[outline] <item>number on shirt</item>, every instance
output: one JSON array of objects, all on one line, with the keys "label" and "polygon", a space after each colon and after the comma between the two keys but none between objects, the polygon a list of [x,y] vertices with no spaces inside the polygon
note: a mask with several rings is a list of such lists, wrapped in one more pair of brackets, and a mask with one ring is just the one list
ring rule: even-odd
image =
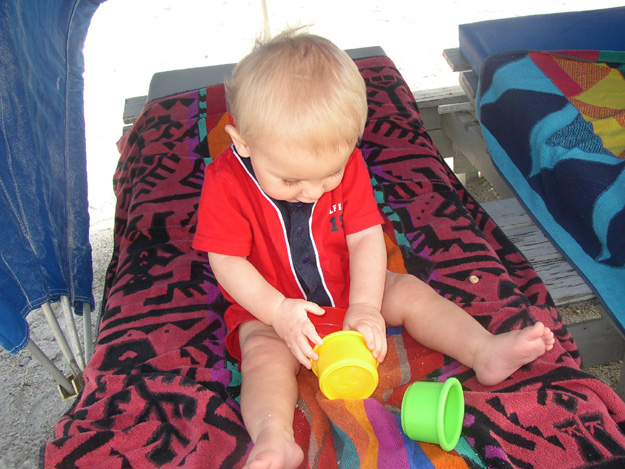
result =
[{"label": "number on shirt", "polygon": [[340,228],[337,224],[336,216],[332,216],[330,220],[332,227],[331,232],[336,232],[340,230],[338,229],[343,229],[343,214],[339,214],[338,219],[340,224]]}]

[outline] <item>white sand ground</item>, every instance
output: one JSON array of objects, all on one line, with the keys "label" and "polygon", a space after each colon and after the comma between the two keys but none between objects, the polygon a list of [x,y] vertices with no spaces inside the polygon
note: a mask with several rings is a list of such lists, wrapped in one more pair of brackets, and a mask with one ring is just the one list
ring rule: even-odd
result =
[{"label": "white sand ground", "polygon": [[[94,251],[94,293],[99,306],[105,269],[108,263],[112,246],[113,209],[112,176],[118,156],[115,144],[121,134],[124,98],[146,94],[151,76],[159,71],[235,62],[248,52],[255,38],[262,30],[261,0],[109,0],[100,6],[92,21],[85,48],[85,96],[91,225],[91,238]],[[619,6],[620,0],[596,0],[590,4],[581,0],[478,0],[474,2],[459,0],[356,0],[267,0],[272,33],[293,25],[312,25],[312,31],[327,37],[344,49],[380,45],[395,62],[412,89],[426,89],[457,85],[457,77],[449,69],[442,56],[442,49],[457,46],[457,29],[459,24],[506,17]],[[0,468],[34,468],[38,466],[40,446],[51,437],[54,425],[71,404],[61,402],[55,384],[25,350],[14,356],[0,351]],[[29,315],[33,338],[63,369],[68,370],[40,312]]]}]

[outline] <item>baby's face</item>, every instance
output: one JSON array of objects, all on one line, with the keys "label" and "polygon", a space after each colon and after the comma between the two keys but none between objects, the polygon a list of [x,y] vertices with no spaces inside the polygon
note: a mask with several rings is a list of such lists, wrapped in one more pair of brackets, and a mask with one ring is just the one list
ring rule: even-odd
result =
[{"label": "baby's face", "polygon": [[332,191],[339,185],[343,177],[345,167],[354,149],[334,150],[321,156],[315,155],[311,150],[286,148],[280,145],[270,145],[250,148],[251,161],[257,179],[264,192],[274,199],[295,202],[312,203],[316,201],[326,192]]}]

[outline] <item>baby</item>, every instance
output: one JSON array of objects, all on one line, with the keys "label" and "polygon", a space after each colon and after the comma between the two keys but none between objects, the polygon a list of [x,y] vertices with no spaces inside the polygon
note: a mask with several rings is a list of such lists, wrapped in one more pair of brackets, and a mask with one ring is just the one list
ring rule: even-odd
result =
[{"label": "baby", "polygon": [[361,332],[369,349],[380,363],[387,353],[386,326],[402,326],[419,343],[441,352],[474,369],[477,379],[484,385],[495,385],[554,346],[554,334],[540,322],[521,330],[492,336],[471,316],[412,275],[387,272],[386,250],[381,225],[382,219],[375,202],[366,165],[356,145],[363,133],[368,110],[364,80],[348,55],[326,39],[299,31],[288,31],[258,46],[236,66],[226,90],[234,125],[225,127],[234,144],[207,167],[193,247],[208,252],[209,262],[226,298],[232,303],[225,314],[228,351],[239,360],[242,375],[241,402],[243,420],[254,444],[246,468],[294,468],[302,464],[303,450],[294,442],[293,419],[298,397],[297,374],[319,358],[310,344],[323,344],[308,315],[324,315],[323,306],[347,308],[343,328]]}]

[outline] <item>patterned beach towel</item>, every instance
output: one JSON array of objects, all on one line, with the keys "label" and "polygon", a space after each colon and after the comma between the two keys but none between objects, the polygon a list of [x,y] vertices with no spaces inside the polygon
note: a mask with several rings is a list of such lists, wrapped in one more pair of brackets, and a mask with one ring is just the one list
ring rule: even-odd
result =
[{"label": "patterned beach towel", "polygon": [[625,322],[625,304],[622,300],[625,288],[625,163],[625,52],[593,51],[572,51],[564,53],[514,51],[489,57],[482,68],[478,108],[485,141],[494,163],[530,213],[555,244],[585,278],[622,329]]},{"label": "patterned beach towel", "polygon": [[[294,433],[306,456],[303,468],[383,468],[582,467],[593,464],[616,467],[625,464],[625,405],[607,386],[580,370],[576,349],[543,284],[526,261],[464,188],[444,163],[424,129],[413,97],[391,60],[383,56],[357,60],[367,85],[370,110],[362,146],[381,211],[386,216],[385,235],[394,252],[389,258],[389,268],[417,275],[463,308],[494,333],[520,328],[539,320],[551,327],[559,338],[554,349],[495,387],[480,386],[471,370],[415,342],[400,329],[388,330],[388,359],[379,367],[380,385],[371,398],[363,400],[326,400],[313,373],[304,371],[299,375],[300,398],[295,415]],[[95,353],[85,372],[85,386],[74,407],[57,423],[54,438],[43,447],[43,465],[48,468],[242,467],[252,444],[242,423],[239,406],[240,374],[225,350],[223,313],[226,307],[204,254],[190,249],[205,165],[229,143],[222,129],[227,119],[223,85],[164,98],[148,104],[130,132],[120,142],[121,157],[114,181],[117,198],[114,255],[108,270],[104,309]],[[465,392],[466,410],[461,439],[454,451],[444,452],[437,445],[412,441],[400,430],[399,411],[405,388],[416,380],[443,381],[452,375],[461,380]]]}]

